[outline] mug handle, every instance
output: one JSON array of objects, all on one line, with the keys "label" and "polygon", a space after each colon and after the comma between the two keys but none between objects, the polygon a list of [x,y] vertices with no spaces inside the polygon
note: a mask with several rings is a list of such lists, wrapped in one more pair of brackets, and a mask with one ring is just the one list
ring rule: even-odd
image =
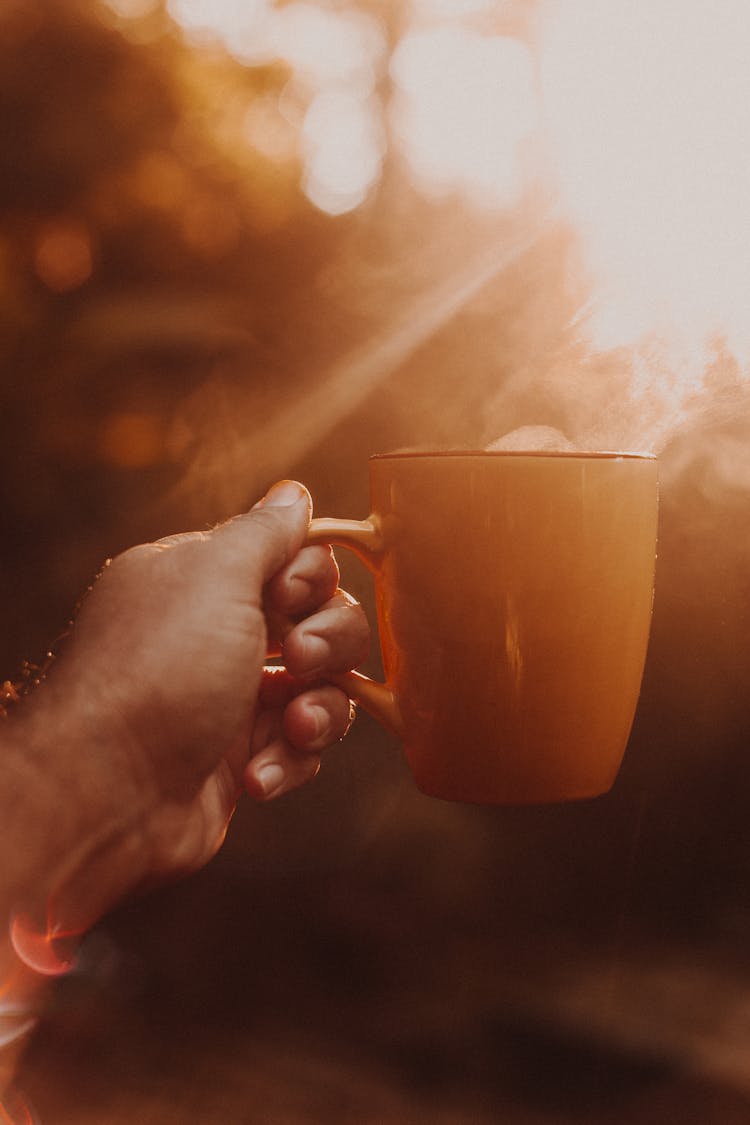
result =
[{"label": "mug handle", "polygon": [[[379,521],[375,515],[361,521],[323,517],[311,520],[306,543],[311,544],[323,543],[345,548],[355,554],[371,572],[376,571],[383,554],[384,543]],[[330,675],[328,679],[340,688],[383,726],[398,737],[403,736],[403,722],[395,694],[387,683],[379,683],[356,671]]]}]

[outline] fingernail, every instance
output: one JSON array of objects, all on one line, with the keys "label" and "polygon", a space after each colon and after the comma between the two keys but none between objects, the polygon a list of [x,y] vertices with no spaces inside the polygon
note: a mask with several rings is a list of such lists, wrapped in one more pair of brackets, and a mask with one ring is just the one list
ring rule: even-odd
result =
[{"label": "fingernail", "polygon": [[291,506],[304,497],[305,491],[302,485],[295,481],[289,480],[283,480],[273,485],[264,498],[255,507],[284,507]]},{"label": "fingernail", "polygon": [[328,734],[330,727],[330,721],[328,713],[325,709],[317,705],[312,705],[308,707],[308,712],[312,717],[315,731],[314,738],[316,740]]},{"label": "fingernail", "polygon": [[331,651],[328,641],[314,634],[305,636],[303,641],[302,654],[303,675],[310,677],[319,674],[325,670],[327,663],[330,659]]},{"label": "fingernail", "polygon": [[259,769],[256,776],[262,790],[264,797],[269,797],[280,788],[284,780],[284,771],[281,765],[277,763],[268,763]]},{"label": "fingernail", "polygon": [[288,578],[286,595],[287,603],[287,612],[291,614],[297,611],[298,608],[308,605],[315,591],[312,583],[307,579],[294,575]]}]

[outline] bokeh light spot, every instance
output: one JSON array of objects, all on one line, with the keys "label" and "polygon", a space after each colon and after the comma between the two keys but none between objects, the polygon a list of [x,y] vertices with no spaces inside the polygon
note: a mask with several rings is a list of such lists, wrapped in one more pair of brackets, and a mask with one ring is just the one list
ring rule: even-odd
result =
[{"label": "bokeh light spot", "polygon": [[281,163],[293,160],[297,154],[297,133],[281,111],[278,98],[270,95],[257,97],[249,107],[245,116],[243,130],[246,139],[254,149],[270,160]]},{"label": "bokeh light spot", "polygon": [[109,416],[104,422],[101,429],[99,447],[102,455],[106,461],[118,468],[127,469],[137,469],[146,467],[160,461],[165,456],[165,443],[162,423],[156,416],[141,412],[119,412]]},{"label": "bokeh light spot", "polygon": [[359,205],[379,178],[382,158],[385,146],[376,107],[371,100],[364,100],[343,90],[334,89],[318,95],[311,104],[305,118],[303,129],[306,151],[305,193],[318,208],[333,215],[345,213]]},{"label": "bokeh light spot", "polygon": [[468,27],[442,25],[411,33],[401,40],[391,60],[391,74],[397,90],[392,107],[393,126],[418,188],[433,195],[462,190],[481,206],[506,208],[517,202],[524,185],[518,147],[534,126],[538,114],[531,60],[527,48],[517,40],[502,36],[488,36]]},{"label": "bokeh light spot", "polygon": [[147,206],[166,211],[172,211],[182,203],[189,191],[186,173],[175,158],[167,151],[154,151],[144,155],[135,168],[132,175],[132,190],[135,197]]},{"label": "bokeh light spot", "polygon": [[34,271],[46,287],[56,293],[63,293],[78,288],[88,280],[93,271],[93,255],[91,239],[88,229],[81,223],[68,219],[62,219],[45,226],[38,232],[34,252]]},{"label": "bokeh light spot", "polygon": [[433,21],[443,19],[454,20],[454,19],[470,17],[489,12],[497,13],[497,9],[503,5],[496,0],[412,0],[412,10],[419,16]]},{"label": "bokeh light spot", "polygon": [[182,232],[186,243],[206,259],[216,258],[231,251],[236,245],[240,237],[241,227],[239,216],[229,202],[215,199],[210,196],[196,193],[188,199],[181,211],[180,219]]},{"label": "bokeh light spot", "polygon": [[239,60],[249,63],[265,61],[269,53],[270,32],[269,25],[272,15],[268,0],[168,0],[167,7],[169,14],[182,28],[192,42],[199,44],[214,41],[219,42]]},{"label": "bokeh light spot", "polygon": [[144,19],[153,14],[160,7],[160,0],[105,0],[107,6],[118,16],[124,19],[133,20]]},{"label": "bokeh light spot", "polygon": [[364,95],[372,92],[376,79],[376,69],[386,50],[385,38],[380,23],[372,17],[359,12],[336,12],[311,3],[297,2],[279,10],[274,21],[274,43],[277,56],[290,63],[298,77],[315,89],[337,84]]}]

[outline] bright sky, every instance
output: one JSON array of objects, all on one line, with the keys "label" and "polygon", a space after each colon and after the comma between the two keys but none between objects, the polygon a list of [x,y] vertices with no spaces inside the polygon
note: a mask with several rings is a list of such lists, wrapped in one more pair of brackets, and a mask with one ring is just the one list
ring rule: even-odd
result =
[{"label": "bright sky", "polygon": [[651,332],[678,343],[696,370],[703,367],[710,334],[721,333],[745,363],[750,355],[750,323],[746,309],[750,286],[750,69],[747,52],[750,41],[750,4],[745,0],[676,0],[659,3],[642,0],[555,0],[549,3],[541,54],[543,89],[558,182],[566,208],[580,234],[596,298],[591,327],[600,348],[629,344]]},{"label": "bright sky", "polygon": [[[383,28],[374,17],[353,9],[327,7],[305,0],[277,7],[269,0],[168,0],[168,10],[190,39],[215,39],[248,65],[283,57],[294,73],[281,105],[249,112],[247,138],[268,154],[289,152],[291,125],[305,161],[303,186],[314,205],[335,215],[358,207],[379,183],[387,134],[418,189],[426,195],[460,195],[482,208],[512,208],[527,186],[522,158],[526,139],[544,133],[549,155],[548,173],[577,232],[593,293],[588,326],[593,345],[601,349],[633,345],[651,334],[672,342],[695,370],[704,368],[709,337],[721,333],[744,363],[750,356],[750,338],[745,305],[750,286],[750,97],[750,3],[746,0],[542,0],[539,41],[530,46],[490,30],[498,0],[413,0],[406,5],[402,37],[390,59]],[[118,10],[139,9],[150,0],[108,0]],[[299,120],[284,119],[284,101],[301,108]],[[384,105],[381,88],[389,76],[393,97]]]},{"label": "bright sky", "polygon": [[446,22],[410,32],[401,40],[393,56],[390,69],[397,91],[391,110],[394,128],[404,155],[420,188],[429,195],[461,191],[479,205],[506,208],[517,202],[524,187],[518,147],[536,124],[536,108],[531,59],[527,48],[516,39],[489,35],[459,23]]}]

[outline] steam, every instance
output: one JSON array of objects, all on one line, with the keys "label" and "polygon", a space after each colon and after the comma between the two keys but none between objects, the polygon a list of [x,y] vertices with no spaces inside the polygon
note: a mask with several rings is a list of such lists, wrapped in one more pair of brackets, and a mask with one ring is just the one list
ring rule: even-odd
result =
[{"label": "steam", "polygon": [[[724,0],[714,5],[692,0],[675,5],[642,0],[558,0],[545,6],[539,46],[540,80],[550,152],[562,208],[574,227],[580,252],[579,273],[585,278],[590,298],[577,326],[580,348],[559,373],[558,387],[566,403],[577,397],[576,438],[597,446],[603,438],[660,452],[677,436],[731,418],[737,410],[746,411],[750,333],[746,297],[750,289],[750,162],[746,150],[750,121],[750,74],[743,49],[750,35],[750,7],[742,0]],[[594,397],[597,417],[584,405]]]},{"label": "steam", "polygon": [[488,451],[506,451],[571,452],[577,448],[560,430],[553,427],[542,425],[526,425],[513,430],[492,442],[487,447]]},{"label": "steam", "polygon": [[[674,444],[702,444],[704,434],[715,434],[722,427],[750,419],[750,387],[745,370],[723,344],[717,342],[697,378],[693,371],[694,355],[688,355],[676,344],[651,338],[637,346],[598,353],[588,335],[582,332],[553,366],[546,379],[547,392],[566,435],[576,449],[632,451],[672,456]],[[750,488],[750,474],[745,483]]]},{"label": "steam", "polygon": [[[419,293],[403,304],[397,316],[325,370],[310,373],[281,404],[264,389],[243,387],[241,416],[219,377],[207,392],[200,447],[181,490],[189,495],[220,490],[222,503],[232,509],[261,484],[286,474],[362,404],[401,365],[504,272],[516,299],[497,312],[496,353],[471,355],[472,379],[487,408],[475,435],[477,448],[492,434],[520,426],[500,446],[664,453],[673,444],[750,414],[750,322],[745,307],[750,285],[750,158],[750,73],[744,47],[750,39],[750,7],[746,0],[694,1],[659,5],[650,0],[557,0],[541,6],[538,40],[527,44],[538,65],[538,106],[523,103],[526,125],[538,122],[539,196],[555,191],[558,207],[502,245],[494,245]],[[560,269],[560,243],[548,246],[550,278],[510,271],[545,234],[569,223],[574,246]],[[536,95],[532,83],[513,87],[528,100]],[[415,410],[413,442],[424,440]],[[462,112],[487,112],[469,99]],[[455,241],[445,261],[460,260]],[[449,54],[455,47],[441,33],[441,43]],[[443,410],[460,409],[456,394]],[[493,391],[486,372],[497,370]],[[406,278],[414,262],[404,261]]]}]

